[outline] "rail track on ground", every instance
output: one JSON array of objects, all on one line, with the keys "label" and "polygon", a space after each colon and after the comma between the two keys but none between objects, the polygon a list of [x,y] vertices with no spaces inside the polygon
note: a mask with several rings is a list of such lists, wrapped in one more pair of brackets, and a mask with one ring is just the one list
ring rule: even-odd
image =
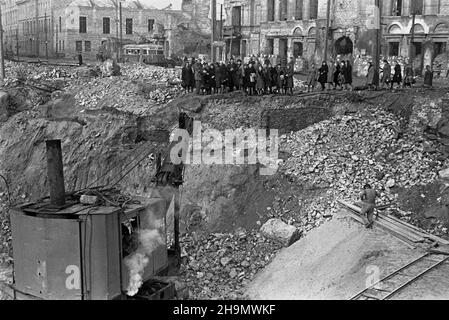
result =
[{"label": "rail track on ground", "polygon": [[444,265],[448,266],[449,260],[449,255],[434,253],[429,252],[423,255],[398,269],[387,276],[374,283],[370,286],[353,296],[350,300],[388,300],[393,298],[408,288],[412,284],[419,280],[424,278],[425,275],[440,268]]}]

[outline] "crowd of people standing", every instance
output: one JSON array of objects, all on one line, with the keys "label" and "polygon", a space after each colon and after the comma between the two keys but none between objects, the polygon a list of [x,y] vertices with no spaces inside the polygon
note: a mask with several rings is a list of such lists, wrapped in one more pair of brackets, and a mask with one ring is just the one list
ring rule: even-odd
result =
[{"label": "crowd of people standing", "polygon": [[258,95],[280,93],[293,95],[294,82],[294,61],[292,57],[285,67],[280,64],[274,66],[268,57],[262,62],[252,57],[245,63],[239,59],[236,61],[232,58],[226,63],[223,61],[214,63],[192,58],[185,61],[182,68],[182,85],[186,92],[195,92],[201,94],[223,93],[241,90],[249,95]]},{"label": "crowd of people standing", "polygon": [[[195,92],[200,95],[204,94],[223,93],[241,90],[249,95],[258,95],[279,93],[292,95],[294,86],[294,59],[290,58],[288,63],[273,65],[269,58],[259,59],[251,57],[244,63],[239,58],[236,62],[232,57],[226,64],[224,61],[213,63],[194,58],[185,59],[182,69],[182,85],[186,92]],[[306,84],[307,92],[313,92],[319,83],[322,90],[353,90],[353,67],[349,60],[332,60],[328,63],[323,61],[319,69],[313,62],[308,70]],[[376,73],[372,62],[369,63],[365,86],[369,89],[391,89],[403,87],[412,87],[416,82],[413,67],[408,62],[403,69],[397,61],[393,68],[388,61],[384,59],[382,68]],[[433,72],[427,65],[424,77],[424,86],[432,88]]]},{"label": "crowd of people standing", "polygon": [[330,61],[329,65],[324,60],[321,67],[317,69],[316,65],[313,63],[309,71],[307,82],[307,91],[309,92],[314,91],[318,82],[321,86],[321,90],[323,91],[327,89],[329,90],[333,89],[334,90],[338,89],[345,90],[352,90],[353,76],[352,77],[353,71],[350,61]]}]

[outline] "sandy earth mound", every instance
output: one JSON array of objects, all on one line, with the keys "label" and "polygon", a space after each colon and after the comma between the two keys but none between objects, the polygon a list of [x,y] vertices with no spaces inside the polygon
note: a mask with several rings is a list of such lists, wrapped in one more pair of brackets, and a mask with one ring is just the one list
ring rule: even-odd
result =
[{"label": "sandy earth mound", "polygon": [[[423,254],[421,250],[412,250],[388,234],[380,230],[368,230],[350,218],[340,211],[337,217],[311,232],[307,236],[291,246],[281,251],[269,266],[259,274],[249,286],[246,293],[252,299],[276,300],[281,299],[293,300],[298,299],[348,299],[366,287],[377,273],[382,278]],[[441,289],[439,283],[427,278],[428,284],[422,282],[419,290],[415,288],[414,296],[409,292],[406,298],[449,298],[447,283],[441,283]]]}]

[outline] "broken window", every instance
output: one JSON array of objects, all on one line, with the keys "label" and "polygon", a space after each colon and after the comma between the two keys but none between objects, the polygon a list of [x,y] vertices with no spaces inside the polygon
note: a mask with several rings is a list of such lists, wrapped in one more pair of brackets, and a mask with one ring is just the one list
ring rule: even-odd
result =
[{"label": "broken window", "polygon": [[232,24],[233,26],[240,27],[241,25],[241,6],[236,6],[232,8]]},{"label": "broken window", "polygon": [[90,52],[91,50],[91,41],[85,41],[85,52]]},{"label": "broken window", "polygon": [[126,21],[126,33],[127,35],[131,35],[133,32],[133,19],[131,18],[127,18]]},{"label": "broken window", "polygon": [[87,17],[79,17],[79,33],[87,33]]},{"label": "broken window", "polygon": [[279,0],[279,7],[280,17],[280,21],[284,21],[288,19],[287,14],[287,0]]},{"label": "broken window", "polygon": [[76,51],[78,52],[82,52],[82,41],[76,41]]},{"label": "broken window", "polygon": [[148,32],[152,32],[154,29],[155,20],[153,19],[149,19],[148,22]]},{"label": "broken window", "polygon": [[296,0],[295,15],[295,19],[298,20],[302,20],[303,18],[303,0]]},{"label": "broken window", "polygon": [[420,42],[413,42],[413,56],[415,57],[422,54],[422,43]]},{"label": "broken window", "polygon": [[104,17],[103,20],[103,34],[110,34],[110,18],[108,17]]},{"label": "broken window", "polygon": [[424,1],[422,0],[414,0],[412,1],[411,2],[411,14],[422,15],[424,11]]},{"label": "broken window", "polygon": [[273,0],[268,0],[267,9],[267,20],[270,21],[274,21],[275,13],[275,1]]},{"label": "broken window", "polygon": [[392,0],[392,10],[391,15],[394,16],[401,16],[402,14],[402,0]]},{"label": "broken window", "polygon": [[318,15],[318,0],[310,0],[310,19],[317,19]]},{"label": "broken window", "polygon": [[389,56],[399,56],[399,42],[390,42],[389,45]]},{"label": "broken window", "polygon": [[446,52],[447,44],[446,42],[435,42],[434,45],[434,50],[435,56],[437,56]]}]

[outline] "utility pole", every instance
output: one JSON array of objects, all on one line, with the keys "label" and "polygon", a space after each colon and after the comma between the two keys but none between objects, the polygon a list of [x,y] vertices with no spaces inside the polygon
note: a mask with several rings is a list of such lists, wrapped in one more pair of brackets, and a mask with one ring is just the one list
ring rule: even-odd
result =
[{"label": "utility pole", "polygon": [[3,38],[3,27],[2,16],[2,12],[1,3],[0,6],[0,78],[2,81],[5,77],[5,70],[4,57]]},{"label": "utility pole", "polygon": [[411,35],[409,47],[409,60],[411,64],[412,70],[413,68],[414,61],[413,52],[414,38],[415,30],[416,12],[416,11],[413,4],[412,7],[412,22]]},{"label": "utility pole", "polygon": [[375,10],[374,15],[376,30],[376,36],[374,64],[374,81],[373,81],[376,88],[379,86],[380,80],[380,50],[381,45],[380,41],[381,37],[381,19],[380,4],[380,0],[375,0]]},{"label": "utility pole", "polygon": [[19,52],[19,30],[17,26],[16,31],[16,47],[17,61],[20,61]]},{"label": "utility pole", "polygon": [[37,59],[38,58],[40,49],[39,46],[40,45],[39,40],[39,30],[40,32],[39,23],[39,15],[38,0],[35,0],[35,21],[36,25],[35,30],[35,42],[36,49],[35,47],[36,53],[35,51]]},{"label": "utility pole", "polygon": [[46,55],[46,59],[48,63],[48,43],[47,26],[47,16],[45,12],[44,20],[44,24],[45,40]]},{"label": "utility pole", "polygon": [[223,43],[223,33],[224,35],[223,29],[224,25],[223,24],[223,4],[221,4],[220,7],[220,39],[221,43],[220,50],[220,60],[224,60],[223,53],[224,46]]},{"label": "utility pole", "polygon": [[212,18],[211,46],[211,61],[214,62],[216,61],[215,51],[215,47],[214,43],[216,40],[216,21],[217,11],[216,13],[217,5],[217,0],[211,0],[211,14]]},{"label": "utility pole", "polygon": [[119,51],[118,58],[122,59],[121,58],[122,52],[123,32],[123,28],[122,13],[122,4],[120,0],[119,7],[119,15],[120,33],[120,38]]},{"label": "utility pole", "polygon": [[331,0],[328,0],[327,3],[327,12],[325,36],[325,43],[324,56],[324,60],[327,64],[328,52],[328,42],[329,38],[330,20],[330,14]]}]

